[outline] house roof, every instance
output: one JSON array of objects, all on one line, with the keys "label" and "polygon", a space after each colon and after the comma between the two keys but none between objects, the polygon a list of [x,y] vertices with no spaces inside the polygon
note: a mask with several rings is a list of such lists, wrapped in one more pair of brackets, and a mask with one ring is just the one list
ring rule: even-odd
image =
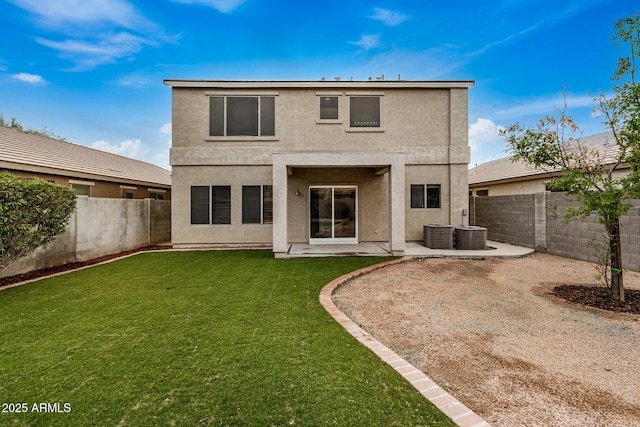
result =
[{"label": "house roof", "polygon": [[68,142],[25,132],[14,128],[0,126],[0,168],[43,173],[89,179],[127,183],[163,188],[171,188],[171,172],[152,164],[113,154]]},{"label": "house roof", "polygon": [[207,88],[238,89],[245,88],[249,89],[264,88],[356,88],[360,89],[365,88],[371,89],[376,88],[399,88],[403,89],[414,88],[468,88],[474,85],[474,80],[451,80],[429,81],[407,80],[386,80],[382,79],[362,80],[345,80],[337,79],[296,81],[278,80],[251,81],[249,80],[200,80],[178,79],[165,79],[164,84],[171,87],[194,88]]},{"label": "house roof", "polygon": [[[505,157],[478,165],[469,169],[468,176],[468,181],[470,186],[477,186],[491,183],[517,181],[546,178],[551,178],[554,171],[547,171],[522,162],[514,162],[511,157]],[[591,153],[598,153],[604,164],[611,164],[618,152],[618,148],[613,137],[612,132],[605,132],[577,139],[577,143],[582,147],[588,148]]]}]

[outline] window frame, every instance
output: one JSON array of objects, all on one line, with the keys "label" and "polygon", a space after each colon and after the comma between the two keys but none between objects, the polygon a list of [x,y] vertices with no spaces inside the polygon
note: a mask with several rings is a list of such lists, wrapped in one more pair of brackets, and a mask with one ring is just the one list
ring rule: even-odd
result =
[{"label": "window frame", "polygon": [[[264,225],[273,225],[273,184],[258,184],[256,185],[242,185],[242,224],[245,225],[251,224]],[[248,208],[245,202],[245,189],[254,189],[259,188],[258,202],[259,206],[259,217],[258,221],[254,221],[255,216],[255,212],[246,212],[244,208]],[[251,214],[252,220],[248,219]],[[251,201],[255,206],[256,202]]]},{"label": "window frame", "polygon": [[[349,96],[349,128],[359,130],[378,130],[382,128],[382,99],[381,95],[361,94],[353,94]],[[354,101],[362,99],[373,99],[377,100],[377,121],[369,121],[355,122],[354,114],[357,110],[354,106]],[[363,123],[359,125],[353,123]]]},{"label": "window frame", "polygon": [[[319,121],[335,121],[339,120],[340,114],[339,95],[325,95],[323,96],[319,96],[319,115],[320,113]],[[335,100],[335,106],[331,105],[332,106],[323,106],[323,101],[330,101]],[[335,118],[333,113],[330,117],[323,117],[323,113],[331,112],[332,114],[335,108]]]},{"label": "window frame", "polygon": [[[87,181],[75,180],[71,179],[69,182],[70,188],[74,190],[79,197],[92,197],[92,190],[95,185],[95,182]],[[78,189],[86,189],[88,194],[82,194],[78,193]]]},{"label": "window frame", "polygon": [[[442,184],[410,184],[410,209],[442,209]],[[429,194],[429,189],[437,189],[437,197],[436,201],[437,206],[433,206],[435,203],[430,203]],[[419,189],[417,188],[421,187],[421,191],[420,193],[421,200],[414,200],[414,195],[420,194],[417,191],[414,194],[414,189]]]},{"label": "window frame", "polygon": [[[190,185],[190,199],[189,203],[190,209],[190,225],[231,225],[232,221],[232,207],[231,200],[232,198],[231,185]],[[194,212],[194,189],[207,189],[206,197],[202,197],[204,193],[200,194],[199,206],[201,210],[200,212]],[[213,193],[217,190],[221,191],[223,190],[227,192],[227,200],[218,201]],[[206,222],[202,219],[194,223],[194,219],[203,218],[206,216]],[[227,210],[219,212],[215,208]],[[202,207],[206,203],[206,208],[203,212]],[[206,215],[202,214],[206,211]]]},{"label": "window frame", "polygon": [[[260,94],[252,93],[218,93],[208,92],[205,94],[209,99],[208,127],[207,136],[207,140],[226,139],[277,139],[276,118],[276,98],[279,93],[264,93]],[[229,99],[237,99],[235,98],[256,99],[257,104],[256,117],[256,134],[229,134]],[[216,99],[221,100],[220,105],[214,105]]]}]

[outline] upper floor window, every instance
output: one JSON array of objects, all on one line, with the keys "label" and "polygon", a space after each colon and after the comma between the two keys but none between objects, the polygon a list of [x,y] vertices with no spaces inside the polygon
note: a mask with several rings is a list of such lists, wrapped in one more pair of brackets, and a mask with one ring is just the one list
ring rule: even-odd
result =
[{"label": "upper floor window", "polygon": [[209,136],[275,136],[275,97],[271,96],[210,96],[210,121]]},{"label": "upper floor window", "polygon": [[320,96],[320,120],[338,120],[338,96]]},{"label": "upper floor window", "polygon": [[350,127],[380,127],[380,96],[350,96]]}]

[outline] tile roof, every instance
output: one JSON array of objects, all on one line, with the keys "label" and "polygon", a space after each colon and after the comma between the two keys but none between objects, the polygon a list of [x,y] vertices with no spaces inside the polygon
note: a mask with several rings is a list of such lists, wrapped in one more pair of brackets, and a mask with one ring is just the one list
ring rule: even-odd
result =
[{"label": "tile roof", "polygon": [[0,126],[0,166],[19,170],[32,171],[47,171],[46,173],[126,183],[144,184],[151,186],[167,187],[171,185],[171,172],[155,165],[64,141],[24,132],[14,128]]},{"label": "tile roof", "polygon": [[[477,165],[469,169],[468,174],[469,185],[476,185],[499,181],[506,181],[523,180],[543,178],[550,178],[552,174],[542,169],[537,169],[533,166],[522,162],[514,162],[511,157],[506,157]],[[580,145],[600,154],[604,159],[605,164],[611,163],[618,151],[612,132],[606,132],[581,138],[577,140]]]}]

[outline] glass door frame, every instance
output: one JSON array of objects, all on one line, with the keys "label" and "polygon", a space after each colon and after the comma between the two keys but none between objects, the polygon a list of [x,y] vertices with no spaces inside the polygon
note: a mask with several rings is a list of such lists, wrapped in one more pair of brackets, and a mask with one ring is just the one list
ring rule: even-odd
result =
[{"label": "glass door frame", "polygon": [[[308,188],[308,198],[307,202],[308,212],[307,216],[308,220],[308,232],[309,244],[358,244],[359,213],[358,192],[358,185],[310,185]],[[330,237],[317,238],[311,237],[312,229],[312,211],[311,206],[313,189],[331,189],[332,200],[331,201],[331,214],[332,212],[331,224],[332,236]],[[335,213],[335,189],[352,189],[354,192],[354,237],[335,237],[335,228],[336,224]]]}]

